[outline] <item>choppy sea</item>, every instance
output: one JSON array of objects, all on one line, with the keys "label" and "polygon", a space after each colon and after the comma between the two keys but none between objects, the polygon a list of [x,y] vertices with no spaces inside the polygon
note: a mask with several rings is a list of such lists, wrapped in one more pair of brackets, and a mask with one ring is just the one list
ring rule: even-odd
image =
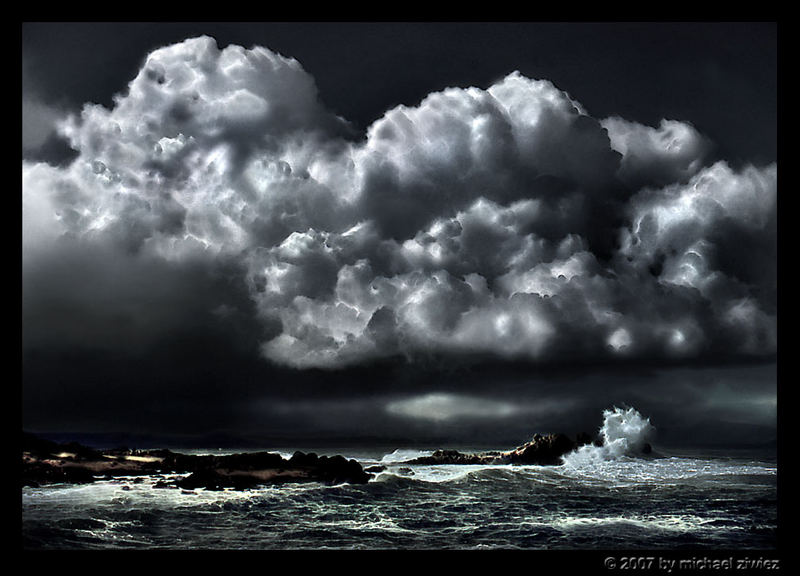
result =
[{"label": "choppy sea", "polygon": [[767,549],[775,547],[777,536],[777,466],[774,459],[734,456],[709,457],[661,453],[645,458],[622,455],[609,460],[573,458],[560,466],[521,466],[407,465],[400,462],[431,452],[408,449],[382,454],[342,449],[330,451],[358,459],[365,466],[381,464],[387,468],[366,485],[289,484],[242,491],[182,491],[178,489],[153,489],[157,477],[105,479],[89,485],[57,485],[22,489],[22,537],[26,549],[103,549],[107,548],[186,549],[461,549],[487,548],[518,549],[614,549],[649,548]]}]

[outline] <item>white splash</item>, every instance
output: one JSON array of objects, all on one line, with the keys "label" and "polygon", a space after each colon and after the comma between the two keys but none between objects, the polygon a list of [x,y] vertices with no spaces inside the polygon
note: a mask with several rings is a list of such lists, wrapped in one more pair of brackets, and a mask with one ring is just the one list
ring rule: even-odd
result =
[{"label": "white splash", "polygon": [[388,454],[385,454],[379,461],[382,465],[406,462],[417,458],[429,456],[433,454],[433,450],[426,450],[406,449],[400,448]]},{"label": "white splash", "polygon": [[580,467],[616,459],[622,456],[639,456],[655,432],[655,428],[650,423],[649,418],[644,418],[635,408],[615,408],[603,411],[604,421],[600,431],[602,446],[585,445],[564,457],[564,462],[567,466]]}]

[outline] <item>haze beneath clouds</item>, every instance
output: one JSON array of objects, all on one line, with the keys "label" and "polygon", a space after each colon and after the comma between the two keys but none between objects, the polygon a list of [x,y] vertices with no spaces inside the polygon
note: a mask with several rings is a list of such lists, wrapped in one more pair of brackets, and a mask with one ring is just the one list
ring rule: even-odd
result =
[{"label": "haze beneath clouds", "polygon": [[[668,118],[651,127],[620,117],[596,118],[580,104],[580,94],[567,94],[547,80],[512,73],[486,87],[450,87],[388,110],[363,133],[327,109],[313,79],[298,61],[261,47],[219,46],[212,37],[197,37],[153,51],[110,109],[90,103],[58,126],[78,157],[63,166],[22,160],[23,347],[30,348],[67,342],[76,348],[148,350],[174,330],[258,331],[262,362],[294,369],[341,369],[399,357],[410,361],[447,357],[458,362],[611,363],[770,359],[777,348],[777,164],[734,166],[711,157],[715,144],[688,123]],[[494,403],[434,390],[411,398],[393,398],[386,409],[393,415],[416,414],[433,421],[539,413],[552,404],[530,406],[499,398]]]}]

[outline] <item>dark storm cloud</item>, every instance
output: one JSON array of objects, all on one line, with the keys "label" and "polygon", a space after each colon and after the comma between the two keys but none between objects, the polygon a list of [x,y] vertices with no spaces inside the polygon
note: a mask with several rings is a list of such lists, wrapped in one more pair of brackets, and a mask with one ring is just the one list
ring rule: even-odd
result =
[{"label": "dark storm cloud", "polygon": [[[547,80],[532,80],[515,71],[487,88],[451,88],[430,94],[416,106],[397,105],[370,126],[361,142],[354,139],[351,125],[325,108],[314,80],[297,61],[262,48],[220,47],[211,37],[198,37],[151,52],[111,108],[90,104],[59,127],[79,156],[66,167],[23,161],[23,257],[27,318],[51,308],[53,326],[63,325],[70,312],[86,320],[64,338],[80,341],[109,332],[110,318],[135,318],[151,327],[119,330],[134,346],[137,337],[217,309],[216,320],[225,322],[231,306],[222,292],[194,307],[197,278],[183,271],[188,262],[219,271],[236,290],[247,290],[262,330],[262,354],[272,362],[298,368],[336,368],[396,356],[464,356],[559,362],[579,358],[627,360],[639,358],[770,357],[776,350],[776,269],[763,261],[775,252],[777,165],[730,167],[725,161],[708,162],[710,143],[692,125],[670,119],[653,128],[617,117],[595,120],[579,102]],[[60,258],[66,237],[86,246]],[[87,309],[91,301],[103,314]]]},{"label": "dark storm cloud", "polygon": [[80,239],[64,238],[45,254],[23,262],[23,347],[28,348],[74,348],[142,355],[176,333],[189,333],[250,331],[253,337],[262,336],[268,327],[255,323],[252,303],[242,285],[230,280],[240,273],[235,263],[217,262],[213,265],[199,260],[171,263]]}]

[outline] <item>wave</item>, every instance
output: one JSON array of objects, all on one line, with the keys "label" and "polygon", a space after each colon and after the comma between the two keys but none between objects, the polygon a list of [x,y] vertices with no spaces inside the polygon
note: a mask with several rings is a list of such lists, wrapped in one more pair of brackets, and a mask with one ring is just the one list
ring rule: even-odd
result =
[{"label": "wave", "polygon": [[[564,456],[563,462],[567,467],[580,468],[614,460],[624,456],[638,457],[642,455],[655,433],[655,428],[646,417],[631,407],[620,408],[614,407],[603,412],[603,423],[599,431],[601,445],[585,445]],[[467,465],[459,464],[454,467],[450,466],[414,466],[414,472],[401,472],[396,469],[383,471],[381,481],[392,475],[407,476],[416,474],[418,480],[438,482],[451,480],[480,470],[497,468],[497,465]],[[389,467],[399,464],[406,464],[415,459],[431,455],[434,451],[405,448],[401,448],[383,455],[377,463]]]},{"label": "wave", "polygon": [[654,435],[656,430],[649,420],[632,407],[624,408],[613,407],[613,409],[603,411],[604,422],[600,429],[601,446],[597,446],[592,444],[583,446],[563,457],[564,464],[573,467],[582,467],[612,460],[625,456],[641,456]]},{"label": "wave", "polygon": [[383,456],[379,461],[383,465],[407,462],[417,458],[429,456],[433,454],[433,451],[429,450],[405,449],[397,449],[392,452]]}]

